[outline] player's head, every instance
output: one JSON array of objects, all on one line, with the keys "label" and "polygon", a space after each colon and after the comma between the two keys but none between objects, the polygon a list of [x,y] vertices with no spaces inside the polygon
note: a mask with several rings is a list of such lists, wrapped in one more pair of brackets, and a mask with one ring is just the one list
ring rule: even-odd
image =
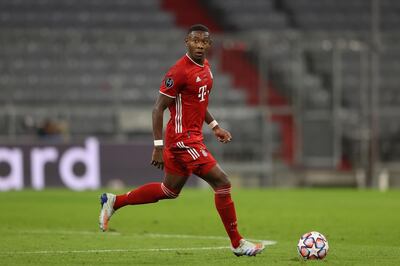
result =
[{"label": "player's head", "polygon": [[191,26],[188,30],[187,35],[185,41],[189,56],[198,63],[202,64],[210,47],[211,47],[212,41],[210,35],[209,29],[205,26],[201,24],[196,24]]}]

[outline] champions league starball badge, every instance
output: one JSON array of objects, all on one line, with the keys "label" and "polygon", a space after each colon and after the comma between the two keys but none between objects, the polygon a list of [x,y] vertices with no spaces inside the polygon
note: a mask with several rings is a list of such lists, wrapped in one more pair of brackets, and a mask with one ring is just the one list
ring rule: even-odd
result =
[{"label": "champions league starball badge", "polygon": [[166,77],[164,84],[165,82],[165,86],[168,88],[171,88],[174,84],[174,82],[172,78],[168,77],[167,79]]}]

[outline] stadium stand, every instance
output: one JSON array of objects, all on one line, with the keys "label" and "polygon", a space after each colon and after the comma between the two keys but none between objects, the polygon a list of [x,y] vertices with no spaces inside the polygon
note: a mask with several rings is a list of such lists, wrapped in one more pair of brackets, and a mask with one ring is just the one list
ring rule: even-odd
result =
[{"label": "stadium stand", "polygon": [[[253,139],[248,151],[243,150],[243,145],[222,151],[227,157],[251,160],[263,153],[256,140],[250,133],[260,130],[259,113],[251,111],[257,107],[247,107],[253,123],[237,130],[233,125],[244,121],[231,118],[217,107],[223,106],[232,113],[249,104],[261,104],[259,85],[267,92],[269,106],[289,108],[289,114],[275,116],[276,121],[268,121],[273,137],[274,149],[285,155],[288,162],[312,165],[315,158],[319,158],[318,166],[340,166],[345,147],[337,147],[343,138],[358,139],[361,133],[356,133],[364,115],[371,102],[371,62],[373,52],[380,52],[380,90],[377,98],[383,116],[380,120],[381,156],[384,160],[400,159],[399,145],[391,145],[400,129],[397,117],[392,112],[400,100],[398,92],[400,52],[397,44],[400,4],[395,0],[380,0],[382,39],[379,48],[371,39],[371,1],[356,0],[340,1],[286,0],[282,1],[268,0],[241,1],[237,0],[193,1],[200,14],[218,14],[217,18],[205,18],[217,32],[225,31],[223,38],[232,38],[244,46],[241,50],[217,41],[212,60],[216,77],[214,95],[211,105],[226,121],[226,125],[243,140]],[[0,0],[0,83],[1,89],[0,100],[4,106],[0,117],[1,135],[23,135],[32,133],[30,125],[49,117],[68,121],[70,134],[74,136],[93,134],[106,137],[124,136],[128,137],[150,131],[148,110],[152,105],[163,74],[184,51],[184,46],[176,45],[183,41],[184,32],[175,24],[185,25],[192,22],[188,12],[189,4],[179,6],[177,1],[140,0],[136,1],[121,0],[109,1],[105,0],[13,1]],[[337,122],[343,130],[337,140],[333,132]],[[245,77],[239,75],[247,65]],[[227,56],[239,61],[225,61]],[[132,124],[132,116],[138,122]],[[297,133],[300,139],[293,141]]]},{"label": "stadium stand", "polygon": [[288,24],[286,15],[276,10],[274,0],[259,0],[249,1],[243,4],[243,1],[237,0],[231,0],[227,1],[221,0],[210,0],[210,7],[217,9],[224,14],[225,22],[224,24],[231,29],[236,30],[244,30],[244,31],[261,29],[278,30],[282,30],[286,29]]},{"label": "stadium stand", "polygon": [[[399,103],[396,89],[399,82],[399,53],[398,46],[399,2],[392,0],[381,0],[378,7],[372,6],[373,1],[354,0],[334,2],[328,0],[320,1],[307,0],[293,1],[280,1],[260,0],[243,3],[235,0],[228,1],[210,0],[210,5],[218,10],[222,18],[226,19],[229,28],[241,33],[241,39],[246,38],[247,47],[246,52],[247,57],[256,57],[255,64],[267,66],[258,70],[293,107],[301,97],[301,137],[303,162],[307,165],[307,158],[326,158],[327,165],[341,166],[343,157],[348,157],[348,143],[353,146],[351,153],[357,153],[362,127],[368,126],[380,128],[372,134],[379,134],[382,160],[399,160],[400,154],[395,155],[395,145],[389,144],[397,141],[393,137],[398,129],[398,118],[392,114],[396,112],[395,106]],[[371,61],[374,53],[379,53],[379,93],[373,97],[373,92],[371,76],[373,72]],[[380,43],[376,43],[371,37],[371,31],[373,24],[373,7],[378,9],[380,21],[377,26],[382,37]],[[380,115],[378,122],[364,121],[376,98],[379,103]],[[342,128],[340,140],[335,140],[335,134],[331,133],[337,127]],[[345,146],[333,148],[342,142]],[[317,139],[320,145],[313,145]],[[348,142],[348,137],[354,141]],[[353,155],[353,158],[361,155]]]},{"label": "stadium stand", "polygon": [[[387,116],[387,112],[392,113],[397,110],[388,110],[398,105],[398,94],[395,86],[400,83],[398,63],[400,59],[397,44],[398,40],[399,6],[399,2],[388,0],[379,1],[380,20],[379,27],[382,37],[381,42],[377,44],[371,39],[372,15],[372,1],[361,1],[357,0],[333,2],[329,1],[316,1],[302,0],[300,1],[285,1],[285,6],[293,16],[294,26],[308,32],[325,31],[323,38],[330,41],[337,48],[326,50],[309,47],[305,49],[305,55],[309,57],[309,71],[322,78],[324,86],[332,93],[335,80],[340,78],[341,100],[343,107],[347,110],[356,113],[371,108],[371,103],[377,98],[378,106],[382,111],[377,123],[372,126],[379,128],[380,148],[380,153],[383,161],[399,160],[400,154],[395,154],[389,143],[397,142],[393,136],[399,125],[398,118],[392,115]],[[374,96],[367,96],[373,94],[369,77],[373,70],[370,65],[374,51],[379,53],[379,93]],[[338,36],[338,32],[348,32],[349,34],[342,34],[340,42],[335,43],[334,39]],[[355,134],[350,131],[344,131],[344,136],[351,138]],[[340,65],[340,70],[334,72],[335,63]],[[353,122],[347,120],[343,122],[348,125]],[[353,123],[352,130],[356,127]],[[386,156],[389,152],[392,156]],[[358,124],[362,123],[359,118]]]},{"label": "stadium stand", "polygon": [[[34,1],[20,0],[11,2],[0,0],[0,70],[1,102],[4,107],[0,116],[1,134],[5,136],[21,137],[36,134],[38,126],[48,119],[65,123],[68,136],[75,138],[92,135],[102,138],[112,139],[151,138],[151,109],[158,94],[158,88],[165,72],[186,51],[183,42],[185,32],[176,26],[173,12],[167,11],[172,6],[156,0],[127,1],[123,0],[111,1],[97,0],[80,2],[80,1],[61,0],[56,2],[46,0]],[[238,139],[252,136],[248,141],[248,152],[243,153],[239,145],[229,147],[222,152],[231,158],[245,158],[250,161],[256,157],[262,158],[263,150],[259,148],[261,134],[252,134],[259,126],[259,112],[246,109],[247,115],[230,118],[228,110],[238,113],[246,105],[244,91],[233,89],[231,77],[213,67],[215,78],[213,96],[210,105],[224,119],[223,123],[238,135]],[[247,119],[251,126],[235,128],[235,124],[241,119]],[[211,58],[212,65],[219,66],[218,58]]]}]

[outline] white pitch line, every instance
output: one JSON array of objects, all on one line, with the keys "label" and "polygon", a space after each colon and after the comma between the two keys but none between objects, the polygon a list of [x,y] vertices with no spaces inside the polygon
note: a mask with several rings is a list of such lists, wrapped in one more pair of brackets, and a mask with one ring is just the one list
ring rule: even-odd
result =
[{"label": "white pitch line", "polygon": [[[143,235],[147,237],[160,238],[179,238],[198,239],[209,239],[222,240],[226,240],[230,239],[228,237],[216,236],[210,236],[190,235],[170,234],[154,234],[151,233]],[[268,240],[252,239],[248,239],[246,240],[258,242],[263,242],[265,246],[266,245],[273,245],[277,243],[276,241]]]},{"label": "white pitch line", "polygon": [[[122,252],[144,252],[167,251],[193,251],[210,250],[231,249],[227,246],[219,246],[217,247],[200,247],[178,248],[160,248],[138,249],[110,249],[88,250],[50,250],[28,251],[6,251],[0,252],[0,256],[18,254],[55,254],[78,253],[99,253]],[[228,237],[216,236],[187,235],[175,234],[153,234],[135,234],[132,236],[139,237],[164,238],[175,238],[198,239],[207,239],[224,240],[228,240]],[[100,232],[88,231],[80,231],[58,230],[27,230],[22,232],[26,233],[43,234],[66,234],[89,235],[100,235],[105,233]],[[265,240],[247,239],[251,241],[261,242],[265,245],[274,245],[278,242],[270,240]],[[120,232],[108,232],[104,234],[120,235]]]},{"label": "white pitch line", "polygon": [[172,234],[158,234],[148,233],[150,234],[145,234],[145,236],[155,238],[189,238],[194,239],[192,238],[199,239],[211,239],[226,240],[227,238],[228,237],[216,236],[208,236],[194,235],[190,235]]},{"label": "white pitch line", "polygon": [[[63,230],[52,230],[43,229],[39,230],[23,230],[18,232],[20,232],[30,234],[59,234],[78,235],[97,235],[104,234],[104,233],[100,231],[94,232],[96,231],[83,231]],[[121,235],[121,233],[117,232],[107,232],[107,234],[114,235]]]},{"label": "white pitch line", "polygon": [[91,250],[53,250],[31,251],[10,251],[0,252],[0,256],[5,255],[28,254],[55,254],[78,253],[100,253],[123,252],[147,252],[170,251],[190,251],[207,250],[211,250],[230,249],[230,247],[224,246],[218,247],[203,247],[181,248],[160,248],[138,249],[113,249]]},{"label": "white pitch line", "polygon": [[[25,230],[19,232],[34,234],[68,234],[75,235],[73,234],[80,235],[102,235],[106,234],[109,235],[121,235],[121,232],[106,232],[106,233],[98,231],[85,231],[63,230],[56,230],[40,229],[38,230]],[[147,233],[145,234],[141,234],[125,235],[128,236],[142,237],[159,238],[166,238],[199,239],[204,239],[225,240],[229,240],[229,237],[219,236],[207,236],[197,235],[175,234],[163,234]],[[273,245],[277,243],[276,241],[259,239],[246,239],[250,241],[262,242],[266,245]]]}]

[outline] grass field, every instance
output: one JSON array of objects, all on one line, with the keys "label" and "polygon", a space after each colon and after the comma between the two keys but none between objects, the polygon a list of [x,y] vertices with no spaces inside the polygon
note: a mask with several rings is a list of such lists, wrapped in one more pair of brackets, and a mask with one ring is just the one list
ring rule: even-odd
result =
[{"label": "grass field", "polygon": [[[224,230],[213,204],[213,193],[209,190],[184,189],[178,199],[160,202],[156,204],[136,206],[129,206],[118,211],[111,219],[109,232],[103,233],[98,230],[99,196],[100,192],[73,192],[65,190],[47,190],[42,192],[28,191],[0,193],[1,210],[0,219],[0,265],[306,265],[400,265],[400,190],[386,192],[333,189],[283,190],[267,189],[233,189],[233,195],[237,209],[240,232],[248,238],[277,241],[275,245],[268,246],[264,253],[254,257],[235,257],[229,249],[229,242],[225,236]],[[297,257],[296,245],[299,237],[304,233],[313,230],[320,231],[328,238],[330,250],[326,259],[322,261],[302,261]]]}]

